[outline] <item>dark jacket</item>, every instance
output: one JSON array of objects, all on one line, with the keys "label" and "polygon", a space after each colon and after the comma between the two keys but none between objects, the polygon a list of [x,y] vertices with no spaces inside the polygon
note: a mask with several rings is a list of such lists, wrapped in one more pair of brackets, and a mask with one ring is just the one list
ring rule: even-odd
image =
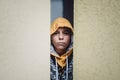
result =
[{"label": "dark jacket", "polygon": [[[57,77],[58,77],[58,80],[73,80],[73,54],[72,54],[68,57],[67,61],[68,59],[68,64],[67,62],[68,66],[67,65],[64,67],[63,68],[59,66],[56,62],[55,57],[51,55],[50,58],[51,56],[50,63],[50,72],[51,70],[50,75],[51,80],[57,80]],[[67,76],[68,74],[68,78]],[[67,69],[68,69],[68,70],[67,71]],[[57,72],[57,70],[58,70],[58,71]],[[58,75],[58,76],[57,76],[57,75]]]}]

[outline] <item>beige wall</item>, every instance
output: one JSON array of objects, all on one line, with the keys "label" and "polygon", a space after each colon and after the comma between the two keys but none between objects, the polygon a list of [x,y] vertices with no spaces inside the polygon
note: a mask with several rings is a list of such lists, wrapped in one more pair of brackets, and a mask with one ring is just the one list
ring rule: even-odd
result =
[{"label": "beige wall", "polygon": [[120,0],[74,0],[75,2],[75,6],[74,10],[75,16],[74,14],[75,19],[74,20],[75,24],[74,29],[75,27],[74,44],[74,80],[120,80]]},{"label": "beige wall", "polygon": [[49,44],[49,35],[50,17],[50,1],[48,0],[0,0],[0,80],[49,80]]}]

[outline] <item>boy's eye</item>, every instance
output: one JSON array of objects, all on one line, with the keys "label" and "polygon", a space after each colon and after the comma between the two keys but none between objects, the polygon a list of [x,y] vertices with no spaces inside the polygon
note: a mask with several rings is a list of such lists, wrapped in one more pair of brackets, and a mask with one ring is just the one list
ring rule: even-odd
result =
[{"label": "boy's eye", "polygon": [[59,34],[57,33],[59,32],[54,32],[54,34],[53,35]]},{"label": "boy's eye", "polygon": [[63,33],[69,35],[70,33],[68,31],[64,31]]}]

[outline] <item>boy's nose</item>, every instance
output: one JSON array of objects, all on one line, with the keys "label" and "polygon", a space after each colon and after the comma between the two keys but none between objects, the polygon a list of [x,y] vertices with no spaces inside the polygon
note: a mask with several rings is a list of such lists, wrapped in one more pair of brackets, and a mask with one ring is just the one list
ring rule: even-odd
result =
[{"label": "boy's nose", "polygon": [[64,38],[62,33],[60,33],[59,38],[59,40],[63,40]]}]

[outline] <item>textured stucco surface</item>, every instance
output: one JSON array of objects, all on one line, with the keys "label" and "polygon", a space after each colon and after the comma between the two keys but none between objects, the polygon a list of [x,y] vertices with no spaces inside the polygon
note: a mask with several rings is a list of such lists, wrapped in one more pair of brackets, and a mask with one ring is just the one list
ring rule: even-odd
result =
[{"label": "textured stucco surface", "polygon": [[75,23],[74,27],[75,31],[74,40],[74,80],[120,80],[120,0],[74,0],[75,5],[74,8],[74,23]]}]

